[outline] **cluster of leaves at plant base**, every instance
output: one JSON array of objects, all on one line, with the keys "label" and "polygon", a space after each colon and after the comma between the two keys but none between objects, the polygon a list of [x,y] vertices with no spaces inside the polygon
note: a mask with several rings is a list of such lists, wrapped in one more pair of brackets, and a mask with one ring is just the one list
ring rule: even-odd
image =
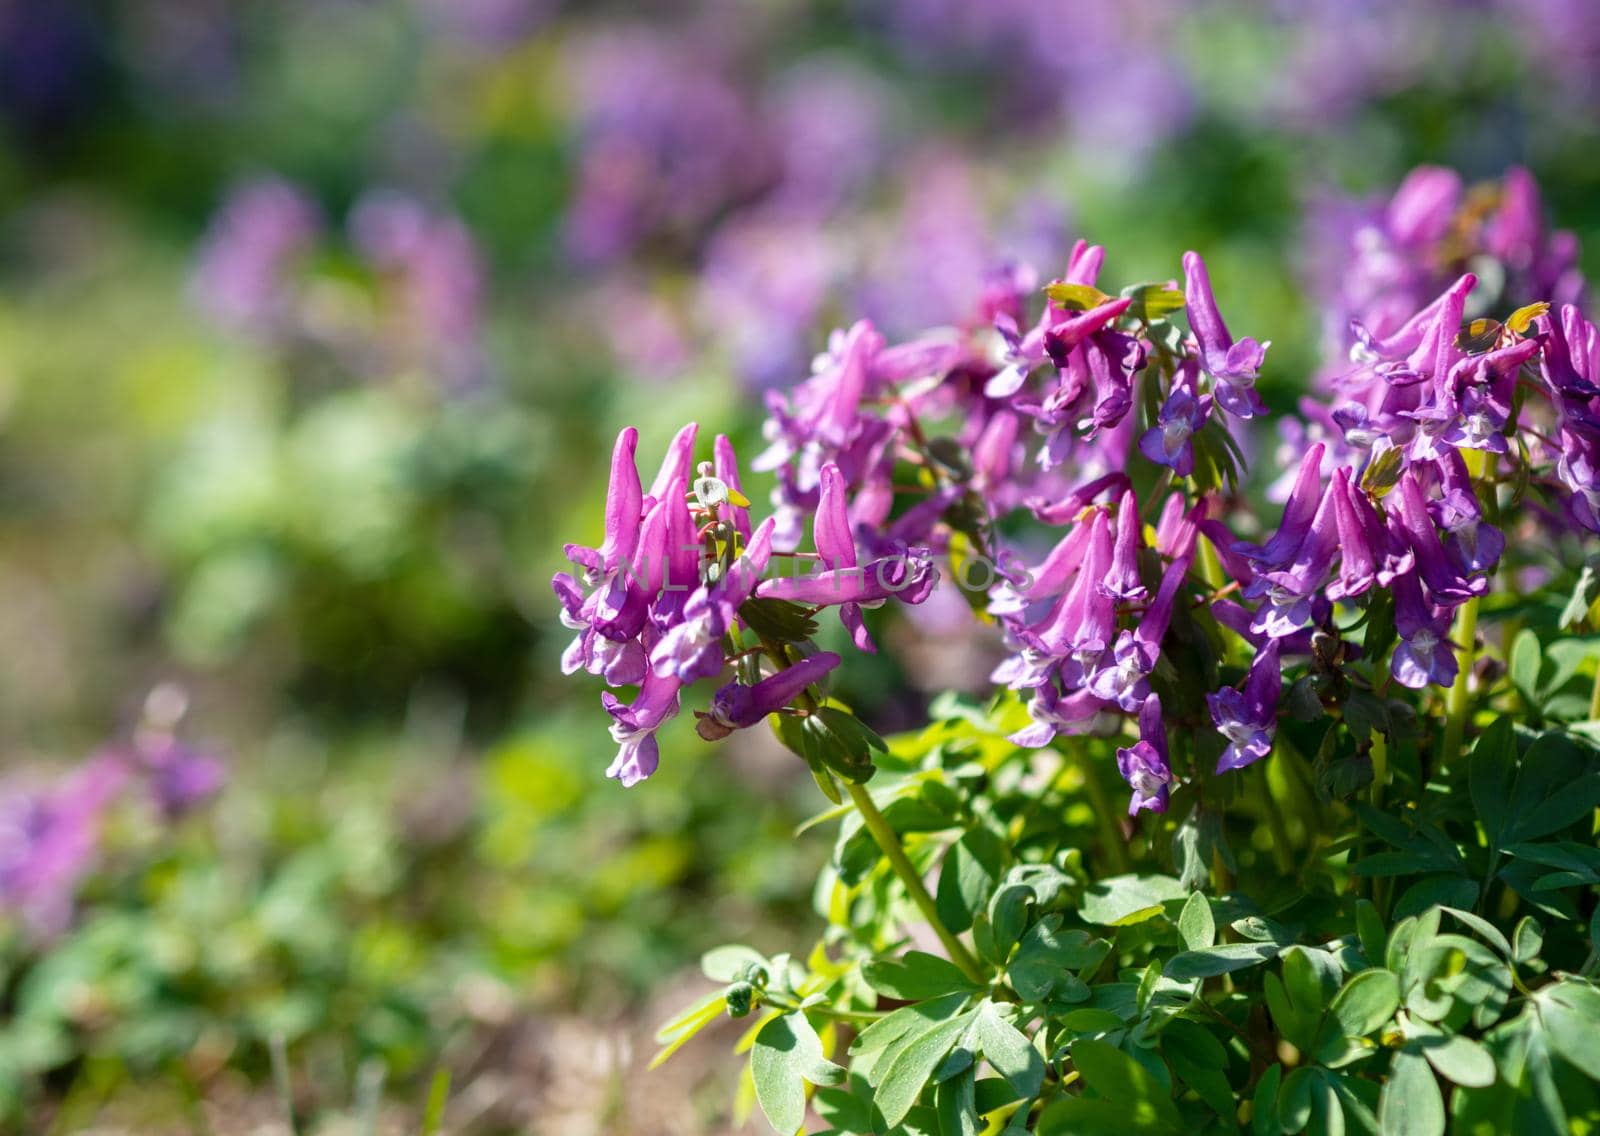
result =
[{"label": "cluster of leaves at plant base", "polygon": [[[804,962],[730,946],[706,956],[706,974],[724,986],[662,1030],[663,1057],[728,1012],[750,1020],[737,1049],[749,1055],[740,1108],[763,1113],[776,1131],[927,1136],[1233,1133],[1567,1133],[1600,1124],[1600,990],[1594,983],[1600,925],[1594,810],[1600,802],[1600,755],[1575,733],[1535,733],[1501,720],[1481,730],[1465,767],[1422,783],[1415,765],[1397,769],[1387,807],[1330,805],[1313,791],[1310,759],[1280,751],[1237,799],[1175,801],[1172,813],[1126,822],[1100,807],[1113,788],[1112,739],[1073,739],[1073,752],[1020,752],[1005,740],[1019,710],[1004,700],[986,711],[946,697],[923,733],[890,739],[872,794],[930,885],[942,923],[968,941],[983,970],[979,982],[906,930],[924,923],[898,879],[847,807],[824,812],[806,827],[843,818],[834,856],[814,895],[827,929]],[[1285,872],[1251,797],[1271,794],[1296,863]]]}]

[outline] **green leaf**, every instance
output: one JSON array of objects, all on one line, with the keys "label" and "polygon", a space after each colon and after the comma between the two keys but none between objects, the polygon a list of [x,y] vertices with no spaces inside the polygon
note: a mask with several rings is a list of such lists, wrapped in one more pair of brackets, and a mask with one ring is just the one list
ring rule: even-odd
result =
[{"label": "green leaf", "polygon": [[1252,1136],[1282,1136],[1284,1128],[1279,1119],[1278,1101],[1283,1073],[1281,1064],[1273,1064],[1262,1075],[1257,1083],[1255,1095],[1252,1099]]},{"label": "green leaf", "polygon": [[1215,941],[1215,923],[1209,902],[1203,894],[1196,892],[1191,895],[1181,911],[1178,922],[1180,933],[1187,947],[1192,950],[1211,947]]},{"label": "green leaf", "polygon": [[1459,1034],[1447,1034],[1428,1023],[1413,1021],[1408,1024],[1407,1032],[1412,1035],[1411,1043],[1440,1075],[1455,1084],[1470,1087],[1484,1087],[1494,1083],[1496,1072],[1493,1058],[1487,1049],[1477,1041]]},{"label": "green leaf", "polygon": [[801,720],[807,749],[805,756],[809,762],[815,757],[831,771],[852,782],[865,783],[876,773],[872,753],[886,751],[886,745],[880,737],[851,713],[836,707],[825,706]]},{"label": "green leaf", "polygon": [[939,1022],[917,1035],[901,1048],[887,1068],[876,1088],[875,1101],[886,1122],[892,1127],[901,1123],[916,1103],[934,1072],[966,1030],[975,1012],[968,1011],[948,1020]]},{"label": "green leaf", "polygon": [[1046,285],[1044,290],[1050,301],[1058,306],[1069,310],[1086,311],[1099,306],[1111,300],[1110,296],[1091,285],[1057,281]]},{"label": "green leaf", "polygon": [[772,1126],[781,1133],[795,1133],[804,1122],[806,1107],[805,1082],[820,1085],[839,1085],[846,1079],[846,1071],[823,1056],[820,1040],[803,1012],[795,1012],[770,1020],[758,1034],[752,1051],[750,1067],[758,1101]]},{"label": "green leaf", "polygon": [[1308,1084],[1311,1107],[1311,1118],[1308,1124],[1308,1133],[1312,1136],[1342,1136],[1346,1128],[1344,1111],[1340,1097],[1335,1088],[1336,1081],[1323,1069],[1312,1069]]},{"label": "green leaf", "polygon": [[960,991],[971,991],[977,989],[962,971],[946,959],[920,951],[911,951],[899,959],[875,959],[862,964],[862,977],[873,990],[898,1000],[921,1001]]},{"label": "green leaf", "polygon": [[1600,802],[1600,774],[1589,774],[1561,786],[1558,792],[1535,807],[1514,817],[1507,826],[1504,836],[1507,843],[1537,839],[1568,827],[1588,817]]},{"label": "green leaf", "polygon": [[[1361,480],[1361,488],[1375,499],[1380,499],[1396,485],[1403,467],[1404,452],[1401,447],[1389,446],[1374,451]],[[1386,595],[1387,591],[1378,593],[1379,598]]]},{"label": "green leaf", "polygon": [[1595,1081],[1600,1079],[1600,990],[1579,979],[1568,979],[1545,988],[1536,995],[1535,1001],[1552,1049]]},{"label": "green leaf", "polygon": [[714,982],[729,983],[742,979],[748,966],[755,965],[766,969],[769,965],[766,958],[753,948],[739,944],[730,944],[708,950],[701,958],[701,968],[704,975]]},{"label": "green leaf", "polygon": [[1565,1136],[1569,1131],[1568,1119],[1556,1079],[1552,1053],[1536,1006],[1529,1005],[1522,1015],[1494,1031],[1496,1061],[1500,1076],[1490,1087],[1458,1088],[1453,1097],[1454,1130],[1463,1133],[1514,1133],[1518,1136]]},{"label": "green leaf", "polygon": [[1510,959],[1513,955],[1512,947],[1510,943],[1499,930],[1486,920],[1470,912],[1453,907],[1441,905],[1441,910],[1449,914],[1475,931],[1506,958]]},{"label": "green leaf", "polygon": [[967,831],[948,851],[941,866],[936,898],[937,913],[949,932],[960,934],[972,926],[975,914],[985,909],[1004,870],[1007,850],[1000,838],[987,828],[980,826]]},{"label": "green leaf", "polygon": [[1258,965],[1277,956],[1283,948],[1273,943],[1245,943],[1241,944],[1226,944],[1199,950],[1180,952],[1169,961],[1164,972],[1166,977],[1175,981],[1189,981],[1195,979],[1212,977]]},{"label": "green leaf", "polygon": [[1348,1037],[1365,1037],[1375,1032],[1392,1019],[1400,1004],[1400,989],[1398,977],[1388,970],[1375,968],[1361,972],[1350,979],[1333,999],[1329,1011]]},{"label": "green leaf", "polygon": [[1443,1097],[1428,1062],[1408,1046],[1395,1054],[1390,1066],[1389,1077],[1382,1090],[1378,1116],[1384,1132],[1414,1136],[1443,1136],[1446,1121]]},{"label": "green leaf", "polygon": [[1386,939],[1382,917],[1370,900],[1362,899],[1356,903],[1356,917],[1358,938],[1363,952],[1369,964],[1376,966],[1383,964]]},{"label": "green leaf", "polygon": [[975,1079],[976,1073],[974,1068],[969,1068],[962,1073],[938,1083],[935,1094],[935,1107],[938,1118],[940,1136],[978,1136],[979,1126],[976,1104]]},{"label": "green leaf", "polygon": [[1072,1061],[1085,1084],[1097,1094],[1122,1108],[1129,1122],[1139,1131],[1187,1131],[1168,1092],[1145,1066],[1128,1054],[1107,1043],[1091,1039],[1080,1039],[1071,1045]]},{"label": "green leaf", "polygon": [[1102,959],[1105,949],[1086,932],[1078,929],[1062,931],[1060,915],[1051,915],[1031,927],[1023,938],[1007,970],[1007,978],[1018,994],[1027,1002],[1041,1002],[1051,997],[1070,1002],[1081,1001],[1088,996],[1088,988],[1072,973]]},{"label": "green leaf", "polygon": [[697,1001],[663,1025],[656,1034],[655,1041],[663,1047],[653,1058],[649,1067],[653,1069],[661,1065],[705,1027],[722,1016],[726,1008],[726,1002],[722,991],[718,991]]},{"label": "green leaf", "polygon": [[1166,283],[1141,283],[1123,289],[1120,295],[1134,299],[1128,311],[1130,315],[1145,323],[1154,322],[1183,309],[1185,305],[1184,293]]},{"label": "green leaf", "polygon": [[1028,907],[1034,900],[1034,891],[1027,884],[1012,884],[1001,888],[990,902],[989,916],[995,949],[994,961],[1001,964],[1007,959],[1026,926]]},{"label": "green leaf", "polygon": [[1162,875],[1123,875],[1092,883],[1087,887],[1079,915],[1085,922],[1108,926],[1125,926],[1145,921],[1162,913],[1165,903],[1184,899],[1189,892],[1176,878]]},{"label": "green leaf", "polygon": [[1536,710],[1542,704],[1539,698],[1539,676],[1542,665],[1542,654],[1537,635],[1530,629],[1525,628],[1515,637],[1508,659],[1508,672],[1511,680],[1525,704]]},{"label": "green leaf", "polygon": [[891,1057],[904,1042],[930,1028],[932,1024],[948,1020],[959,1012],[969,999],[966,993],[957,993],[930,1001],[900,1008],[871,1024],[856,1037],[849,1049],[851,1056],[864,1056],[876,1053]]},{"label": "green leaf", "polygon": [[1503,717],[1491,724],[1477,740],[1469,757],[1468,768],[1469,794],[1491,845],[1500,846],[1516,770],[1514,737],[1511,720]]},{"label": "green leaf", "polygon": [[979,1008],[977,1022],[977,1041],[984,1058],[1016,1091],[1020,1098],[1030,1099],[1039,1093],[1046,1070],[1043,1059],[1026,1035],[1001,1016],[994,1003],[985,1001]]},{"label": "green leaf", "polygon": [[1236,1110],[1233,1090],[1224,1072],[1228,1063],[1228,1055],[1222,1044],[1209,1032],[1197,1023],[1180,1018],[1170,1022],[1161,1034],[1161,1050],[1173,1072],[1181,1081],[1189,1086],[1220,1116],[1231,1120]]},{"label": "green leaf", "polygon": [[1564,631],[1583,622],[1593,604],[1600,595],[1600,572],[1596,572],[1596,563],[1592,560],[1584,565],[1572,593],[1559,618],[1558,625],[1559,629]]},{"label": "green leaf", "polygon": [[[1181,1131],[1142,1113],[1131,1114],[1122,1103],[1098,1098],[1068,1097],[1054,1103],[1041,1114],[1034,1136],[1164,1136]],[[1000,1136],[1026,1136],[1026,1127],[1018,1130],[1008,1127]]]},{"label": "green leaf", "polygon": [[1313,1067],[1300,1066],[1289,1073],[1283,1082],[1278,1095],[1278,1116],[1281,1129],[1291,1133],[1298,1133],[1305,1129],[1312,1116]]},{"label": "green leaf", "polygon": [[1400,918],[1417,914],[1430,909],[1437,910],[1447,903],[1461,909],[1475,902],[1479,893],[1478,882],[1459,875],[1441,874],[1424,877],[1406,889],[1395,902],[1394,915]]}]

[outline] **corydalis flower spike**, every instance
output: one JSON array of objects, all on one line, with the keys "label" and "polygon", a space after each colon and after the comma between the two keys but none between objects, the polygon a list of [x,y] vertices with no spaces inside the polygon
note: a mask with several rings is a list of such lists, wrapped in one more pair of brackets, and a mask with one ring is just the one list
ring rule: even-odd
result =
[{"label": "corydalis flower spike", "polygon": [[1229,743],[1220,758],[1216,770],[1218,774],[1245,767],[1267,756],[1271,751],[1275,733],[1277,708],[1282,687],[1279,640],[1273,639],[1258,653],[1252,664],[1242,691],[1230,687],[1206,696],[1214,723]]},{"label": "corydalis flower spike", "polygon": [[1241,419],[1252,417],[1264,408],[1253,388],[1268,346],[1248,337],[1234,341],[1217,307],[1206,267],[1200,255],[1190,250],[1183,257],[1186,314],[1199,347],[1204,368],[1216,381],[1215,395],[1218,405]]},{"label": "corydalis flower spike", "polygon": [[1133,790],[1128,812],[1131,817],[1144,809],[1163,814],[1167,809],[1172,776],[1166,733],[1159,696],[1151,693],[1139,711],[1139,741],[1133,746],[1118,749],[1116,757],[1120,774]]},{"label": "corydalis flower spike", "polygon": [[818,681],[841,662],[839,655],[829,652],[821,652],[798,662],[751,686],[732,682],[718,690],[711,700],[707,720],[727,730],[747,728],[788,706],[810,685]]}]

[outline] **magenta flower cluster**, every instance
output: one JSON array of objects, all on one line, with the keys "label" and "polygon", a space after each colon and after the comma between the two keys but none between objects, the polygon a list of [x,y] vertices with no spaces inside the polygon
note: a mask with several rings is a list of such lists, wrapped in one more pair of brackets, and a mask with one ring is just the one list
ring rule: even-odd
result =
[{"label": "magenta flower cluster", "polygon": [[[1384,306],[1378,323],[1352,318],[1350,359],[1329,376],[1330,394],[1293,433],[1302,443],[1275,525],[1258,519],[1244,477],[1251,427],[1268,412],[1256,388],[1270,345],[1229,330],[1200,254],[1184,255],[1181,278],[1102,292],[1103,249],[1080,242],[1035,314],[1029,273],[997,274],[987,282],[970,332],[942,331],[891,344],[865,320],[834,336],[808,380],[767,396],[766,449],[751,466],[774,474],[769,516],[753,528],[730,443],[719,437],[714,460],[693,471],[694,427],[680,432],[648,494],[641,491],[631,428],[618,439],[601,548],[568,547],[576,571],[554,581],[575,637],[565,664],[639,690],[632,702],[604,695],[620,750],[610,774],[632,785],[657,767],[656,729],[676,713],[684,686],[733,672],[701,716],[701,735],[717,738],[775,713],[803,719],[820,712],[818,681],[840,662],[798,631],[786,639],[753,604],[786,601],[807,618],[835,608],[858,649],[873,650],[862,609],[889,601],[919,604],[936,584],[938,557],[1004,641],[991,681],[1025,702],[1029,722],[1012,736],[1018,746],[1048,747],[1062,734],[1133,735],[1116,757],[1132,792],[1131,811],[1164,809],[1181,776],[1221,776],[1263,760],[1274,747],[1287,677],[1358,659],[1370,689],[1451,687],[1472,644],[1454,639],[1457,611],[1486,592],[1508,542],[1500,509],[1514,481],[1527,495],[1521,523],[1556,536],[1600,531],[1600,335],[1575,306],[1529,303],[1499,320],[1470,315],[1480,278],[1467,271],[1399,318]],[[1546,248],[1533,189],[1513,174],[1486,237],[1527,286],[1578,295],[1565,242]],[[1438,228],[1430,213],[1460,209],[1460,188],[1425,170],[1410,180],[1391,219],[1407,231]],[[1214,771],[1195,769],[1195,731],[1214,728]],[[1236,685],[1204,678],[1236,659]],[[809,570],[772,573],[775,557]],[[1180,726],[1186,763],[1174,756]],[[1376,627],[1392,623],[1392,647]]]}]

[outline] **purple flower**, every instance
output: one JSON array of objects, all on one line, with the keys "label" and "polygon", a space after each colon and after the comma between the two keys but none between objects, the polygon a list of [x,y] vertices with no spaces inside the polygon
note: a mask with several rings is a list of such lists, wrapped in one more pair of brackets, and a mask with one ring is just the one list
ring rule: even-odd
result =
[{"label": "purple flower", "polygon": [[633,704],[625,705],[608,691],[601,694],[602,704],[613,719],[610,732],[620,751],[606,771],[606,776],[619,780],[624,787],[631,787],[652,775],[658,766],[659,750],[654,732],[678,713],[680,702],[679,692],[682,684],[676,678],[650,673],[646,677]]},{"label": "purple flower", "polygon": [[[838,571],[856,568],[858,563],[855,540],[848,518],[844,477],[836,464],[830,463],[822,469],[819,505],[813,523],[814,538],[817,554],[825,568]],[[849,602],[840,605],[840,617],[858,649],[875,653],[876,647],[866,629],[860,603]]]},{"label": "purple flower", "polygon": [[753,592],[769,562],[774,521],[769,517],[757,532],[744,553],[726,572],[711,583],[700,586],[685,602],[681,618],[664,631],[649,655],[651,669],[662,676],[675,678],[685,685],[720,673],[724,665],[723,638],[734,625],[739,607]]},{"label": "purple flower", "polygon": [[641,533],[643,496],[635,461],[638,431],[630,426],[619,433],[613,452],[604,519],[604,538],[597,550],[570,543],[565,550],[568,559],[582,570],[581,577],[558,572],[551,582],[562,604],[562,625],[580,633],[563,655],[564,674],[585,668],[619,685],[639,680],[635,657],[599,641],[625,644],[638,630],[624,631],[618,625],[631,602],[636,603],[632,568]]},{"label": "purple flower", "polygon": [[807,688],[840,664],[840,656],[829,652],[820,652],[791,665],[749,687],[736,682],[722,687],[713,695],[706,718],[713,734],[750,727],[787,706]]},{"label": "purple flower", "polygon": [[1415,558],[1416,569],[1424,581],[1433,600],[1455,604],[1487,591],[1487,580],[1484,576],[1470,577],[1464,565],[1459,565],[1448,555],[1440,538],[1415,471],[1407,471],[1401,478],[1391,498],[1396,502],[1390,513],[1390,524],[1397,537],[1410,545]]},{"label": "purple flower", "polygon": [[[1328,600],[1323,594],[1323,582],[1338,550],[1336,502],[1347,490],[1349,470],[1336,469],[1308,524],[1296,524],[1291,532],[1296,539],[1285,543],[1284,548],[1294,547],[1285,566],[1261,572],[1244,588],[1244,596],[1249,599],[1266,599],[1251,625],[1252,631],[1277,639],[1290,635],[1316,619],[1319,610],[1325,610]],[[1280,533],[1290,528],[1286,510],[1286,523]]]},{"label": "purple flower", "polygon": [[1134,746],[1119,748],[1116,755],[1119,771],[1132,790],[1128,815],[1134,815],[1145,809],[1159,813],[1166,812],[1173,775],[1170,767],[1167,739],[1159,696],[1151,693],[1138,712],[1140,739]]},{"label": "purple flower", "polygon": [[1328,589],[1328,598],[1338,600],[1361,596],[1373,586],[1387,587],[1397,575],[1411,571],[1415,560],[1409,548],[1395,538],[1379,516],[1364,492],[1345,478],[1332,490],[1340,561],[1338,577]]},{"label": "purple flower", "polygon": [[1487,573],[1497,565],[1505,547],[1505,538],[1501,531],[1483,520],[1480,505],[1465,463],[1458,451],[1450,450],[1439,462],[1444,494],[1430,505],[1430,512],[1438,526],[1446,534],[1445,545],[1453,561],[1464,573]]},{"label": "purple flower", "polygon": [[291,313],[292,290],[289,278],[297,260],[311,250],[321,223],[315,206],[296,186],[282,180],[266,180],[248,184],[234,191],[212,223],[204,241],[194,280],[195,300],[214,318],[225,325],[264,336],[283,332]]},{"label": "purple flower", "polygon": [[1205,423],[1209,416],[1212,399],[1210,395],[1196,395],[1193,384],[1192,364],[1187,364],[1174,383],[1168,396],[1158,412],[1157,422],[1142,435],[1139,441],[1139,449],[1149,460],[1171,468],[1180,476],[1187,476],[1193,472],[1194,456],[1192,437]]},{"label": "purple flower", "polygon": [[816,606],[863,605],[894,599],[914,605],[926,599],[940,577],[927,550],[914,548],[855,567],[818,572],[803,576],[775,577],[763,581],[756,589],[757,596]]},{"label": "purple flower", "polygon": [[1213,722],[1229,743],[1220,757],[1216,770],[1218,774],[1248,766],[1270,754],[1276,729],[1277,709],[1282,687],[1279,643],[1275,638],[1258,652],[1250,668],[1242,691],[1231,687],[1206,695]]},{"label": "purple flower", "polygon": [[434,215],[419,202],[396,192],[380,191],[368,195],[354,209],[349,224],[355,246],[392,283],[396,310],[392,323],[394,336],[403,355],[433,368],[452,390],[463,390],[481,386],[487,371],[480,347],[483,270],[476,245],[465,225],[454,217]]},{"label": "purple flower", "polygon": [[1396,626],[1401,640],[1394,650],[1391,662],[1391,673],[1398,682],[1407,687],[1419,689],[1431,683],[1441,687],[1451,687],[1459,670],[1454,645],[1447,639],[1451,618],[1449,609],[1435,607],[1426,602],[1415,573],[1399,576],[1394,583]]},{"label": "purple flower", "polygon": [[1104,704],[1090,690],[1082,690],[1063,696],[1054,683],[1047,683],[1034,692],[1026,707],[1032,723],[1008,737],[1011,742],[1025,748],[1041,748],[1048,745],[1058,734],[1076,732],[1100,713]]},{"label": "purple flower", "polygon": [[1268,345],[1247,337],[1235,342],[1228,330],[1217,307],[1205,264],[1197,253],[1191,251],[1184,254],[1186,314],[1199,346],[1204,369],[1214,380],[1213,392],[1218,406],[1237,417],[1249,418],[1265,410],[1254,387]]},{"label": "purple flower", "polygon": [[60,933],[70,921],[78,887],[97,859],[103,814],[128,781],[128,765],[114,756],[97,757],[57,784],[39,789],[13,785],[0,792],[0,907],[21,917],[36,936],[47,937]]},{"label": "purple flower", "polygon": [[1139,574],[1139,554],[1143,546],[1143,523],[1139,515],[1136,499],[1131,489],[1124,492],[1118,506],[1113,556],[1107,575],[1098,585],[1104,593],[1122,602],[1136,602],[1148,593]]},{"label": "purple flower", "polygon": [[1284,567],[1292,561],[1305,539],[1323,496],[1322,464],[1326,448],[1324,443],[1318,442],[1307,450],[1287,499],[1278,530],[1264,546],[1237,541],[1233,549],[1263,569],[1270,570]]},{"label": "purple flower", "polygon": [[135,747],[134,758],[147,779],[149,790],[156,804],[166,818],[173,820],[191,811],[215,795],[226,781],[226,769],[215,756],[189,746],[169,734],[143,738]]}]

